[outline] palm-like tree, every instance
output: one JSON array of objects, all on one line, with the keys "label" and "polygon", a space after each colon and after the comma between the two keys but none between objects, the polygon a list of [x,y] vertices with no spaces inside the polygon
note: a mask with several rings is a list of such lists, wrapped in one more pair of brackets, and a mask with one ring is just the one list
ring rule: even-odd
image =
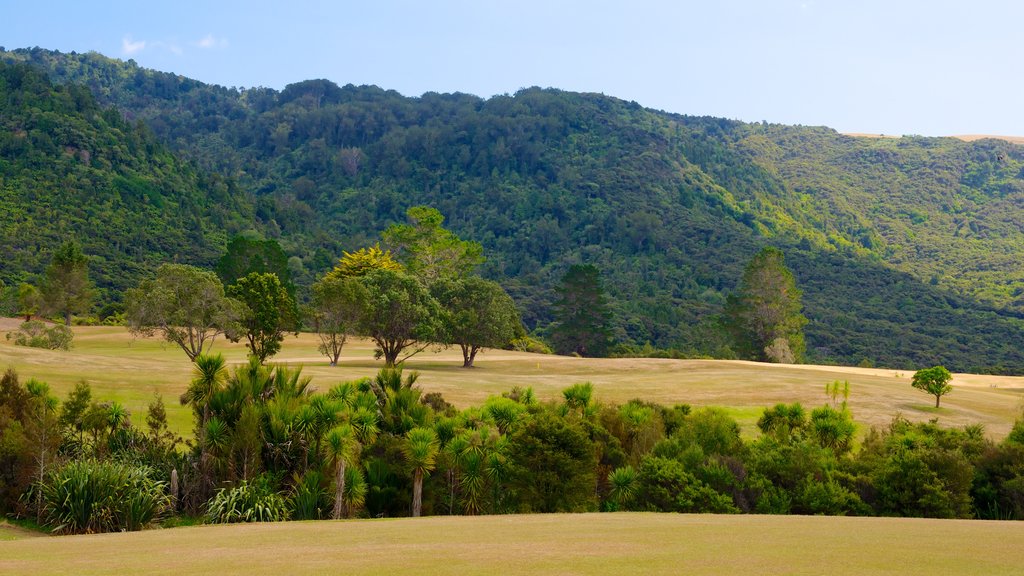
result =
[{"label": "palm-like tree", "polygon": [[430,428],[418,427],[410,430],[403,445],[402,450],[413,473],[414,478],[412,508],[412,516],[417,517],[421,516],[422,502],[422,490],[423,478],[433,470],[439,449],[439,444],[434,430]]},{"label": "palm-like tree", "polygon": [[335,501],[332,513],[332,519],[340,519],[345,511],[346,467],[355,461],[359,452],[359,442],[355,431],[352,425],[346,423],[330,430],[326,437],[326,443],[328,454],[335,463]]},{"label": "palm-like tree", "polygon": [[210,402],[215,393],[221,388],[228,378],[228,373],[224,357],[220,354],[214,355],[207,355],[203,354],[196,357],[194,362],[193,379],[187,390],[181,397],[181,405],[191,405],[197,417],[201,418],[199,423],[201,430],[210,417]]}]

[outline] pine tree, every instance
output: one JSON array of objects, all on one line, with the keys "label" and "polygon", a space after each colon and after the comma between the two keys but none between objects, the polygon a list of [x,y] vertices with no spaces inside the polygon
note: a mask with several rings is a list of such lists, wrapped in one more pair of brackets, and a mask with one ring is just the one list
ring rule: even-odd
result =
[{"label": "pine tree", "polygon": [[765,247],[747,265],[736,293],[728,297],[725,312],[727,325],[741,357],[762,361],[793,363],[802,361],[805,348],[803,327],[808,321],[801,313],[801,291],[797,288],[794,276],[785,265],[783,253],[777,248]]},{"label": "pine tree", "polygon": [[560,298],[556,305],[556,311],[558,322],[553,329],[552,338],[555,350],[560,354],[575,354],[588,357],[598,357],[606,355],[611,345],[611,312],[601,283],[599,270],[594,265],[573,265],[564,276],[559,292]]}]

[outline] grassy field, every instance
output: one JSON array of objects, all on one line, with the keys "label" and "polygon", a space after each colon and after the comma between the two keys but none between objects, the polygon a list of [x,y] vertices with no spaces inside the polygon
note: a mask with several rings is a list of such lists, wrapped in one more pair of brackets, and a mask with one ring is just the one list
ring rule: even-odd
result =
[{"label": "grassy field", "polygon": [[248,574],[591,574],[822,575],[1020,575],[1020,551],[1024,543],[1024,523],[880,518],[734,516],[619,513],[613,514],[456,517],[191,527],[128,533],[29,539],[0,542],[0,574],[53,574]]},{"label": "grassy field", "polygon": [[[803,365],[774,365],[737,361],[642,359],[585,359],[491,350],[478,357],[476,369],[463,369],[458,350],[422,353],[407,363],[407,369],[420,371],[419,385],[427,392],[439,392],[458,407],[466,407],[518,386],[532,386],[540,399],[558,398],[561,390],[577,382],[592,381],[598,401],[623,402],[636,397],[669,405],[678,403],[726,408],[750,434],[762,409],[780,402],[800,402],[811,408],[825,403],[824,384],[839,379],[851,382],[849,404],[856,420],[864,426],[885,425],[898,413],[918,422],[935,418],[943,425],[983,424],[991,437],[1005,437],[1024,405],[1024,378],[956,374],[953,381],[954,391],[942,399],[942,409],[933,409],[934,398],[910,387],[910,371]],[[173,429],[187,435],[191,429],[191,414],[177,402],[191,378],[192,365],[181,350],[158,339],[134,339],[121,327],[76,327],[73,350],[64,352],[16,347],[0,336],[0,369],[15,367],[22,379],[35,378],[49,383],[54,393],[62,399],[78,380],[85,379],[92,387],[96,399],[121,401],[132,413],[134,422],[143,425],[146,407],[156,393],[164,397]],[[375,375],[383,363],[373,359],[371,343],[357,340],[347,345],[339,367],[330,367],[316,351],[316,335],[304,334],[287,338],[275,361],[302,367],[317,389],[324,390],[343,380]],[[224,353],[231,363],[245,362],[245,346],[218,340],[213,351]],[[0,333],[17,323],[6,321]]]}]

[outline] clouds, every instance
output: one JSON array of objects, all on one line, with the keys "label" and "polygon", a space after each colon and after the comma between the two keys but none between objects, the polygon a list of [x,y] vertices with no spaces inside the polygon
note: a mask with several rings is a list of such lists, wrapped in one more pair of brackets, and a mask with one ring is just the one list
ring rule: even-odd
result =
[{"label": "clouds", "polygon": [[[123,56],[132,56],[147,50],[165,51],[178,56],[185,54],[185,49],[183,45],[174,40],[160,40],[154,41],[136,40],[129,34],[122,37],[121,51]],[[186,46],[193,47],[201,50],[222,49],[228,47],[228,40],[222,37],[218,38],[212,34],[208,34],[197,40],[187,43]]]},{"label": "clouds", "polygon": [[133,41],[131,36],[127,35],[122,40],[122,54],[130,56],[145,49],[146,45],[146,41]]}]

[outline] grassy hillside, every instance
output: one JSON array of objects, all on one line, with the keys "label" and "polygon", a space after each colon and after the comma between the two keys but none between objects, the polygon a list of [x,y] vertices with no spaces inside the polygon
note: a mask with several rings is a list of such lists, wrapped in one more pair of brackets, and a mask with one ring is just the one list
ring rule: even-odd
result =
[{"label": "grassy hillside", "polygon": [[1024,373],[1024,351],[1011,343],[1024,340],[1023,270],[1015,256],[1024,246],[1024,148],[1004,141],[921,138],[875,139],[846,137],[826,128],[793,127],[671,115],[606,96],[534,88],[486,100],[465,94],[426,94],[415,99],[372,86],[339,86],[323,79],[301,82],[282,89],[226,89],[94,54],[66,54],[37,49],[3,52],[0,59],[30,62],[59,82],[87,85],[99,101],[145,123],[161,141],[228,186],[252,195],[252,211],[241,220],[282,241],[298,284],[308,284],[341,253],[370,243],[410,205],[429,204],[443,211],[452,230],[484,245],[488,259],[482,273],[505,284],[523,311],[527,326],[543,334],[550,325],[557,281],[572,263],[589,262],[601,268],[615,312],[615,335],[621,342],[675,349],[689,355],[729,355],[728,347],[716,316],[749,258],[767,243],[781,247],[805,292],[808,350],[811,361],[852,364],[865,361],[906,369],[941,363],[955,370]]},{"label": "grassy hillside", "polygon": [[112,572],[185,575],[215,572],[230,574],[318,574],[331,571],[359,574],[703,574],[878,575],[985,574],[989,576],[1017,574],[1021,570],[1016,552],[1024,541],[1024,523],[878,518],[735,516],[619,513],[615,514],[462,517],[214,526],[160,530],[137,533],[26,539],[0,543],[0,571],[23,574],[107,574]]},{"label": "grassy hillside", "polygon": [[[793,366],[736,361],[648,359],[585,359],[490,350],[479,356],[476,369],[462,369],[458,350],[416,355],[405,367],[422,373],[417,383],[427,392],[438,392],[461,409],[516,387],[533,387],[540,400],[560,399],[562,390],[578,382],[592,381],[598,401],[619,403],[638,398],[670,406],[679,403],[724,407],[743,425],[746,434],[752,434],[762,409],[778,403],[800,402],[810,408],[825,403],[824,385],[835,380],[848,380],[851,386],[850,406],[855,420],[864,427],[887,425],[897,413],[913,421],[938,420],[942,425],[953,426],[981,423],[991,437],[1004,438],[1024,406],[1024,378],[955,374],[953,393],[943,398],[942,409],[934,410],[932,398],[910,387],[909,371],[805,365]],[[24,378],[32,377],[48,382],[57,396],[63,399],[79,379],[86,379],[97,399],[121,401],[131,412],[137,425],[143,425],[146,407],[156,392],[166,400],[171,427],[183,435],[191,434],[192,414],[177,402],[191,378],[192,366],[180,350],[155,339],[136,340],[120,327],[76,327],[73,351],[63,352],[17,347],[0,337],[0,370],[12,365]],[[348,344],[338,367],[331,367],[316,351],[316,335],[306,334],[285,340],[282,351],[274,361],[301,365],[317,389],[326,390],[340,381],[375,375],[383,363],[373,360],[372,344],[361,340]],[[225,354],[231,364],[245,362],[245,346],[218,341],[214,350]],[[8,321],[5,327],[12,328],[17,323]]]}]

